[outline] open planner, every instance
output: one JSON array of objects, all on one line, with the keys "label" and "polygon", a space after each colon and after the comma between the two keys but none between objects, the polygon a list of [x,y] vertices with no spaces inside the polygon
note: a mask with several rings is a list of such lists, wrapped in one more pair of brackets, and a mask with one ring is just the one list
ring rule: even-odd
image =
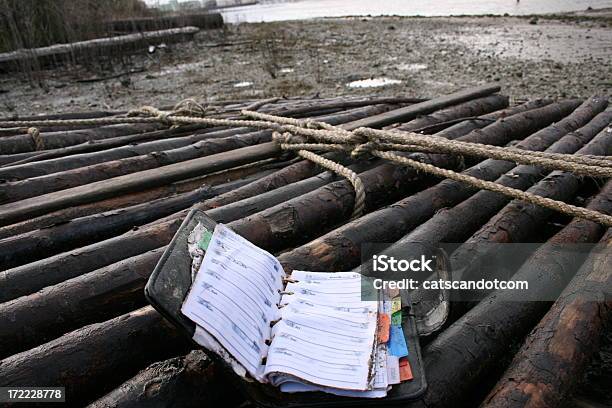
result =
[{"label": "open planner", "polygon": [[181,308],[181,313],[196,324],[193,340],[222,359],[241,377],[276,387],[283,393],[300,393],[318,391],[348,397],[376,398],[385,397],[393,385],[412,379],[409,362],[405,358],[409,353],[397,313],[401,308],[399,297],[393,298],[386,292],[370,293],[369,300],[362,300],[362,276],[354,272],[327,273],[323,272],[293,271],[289,276],[274,256],[252,244],[222,224],[217,224],[213,231],[201,230],[196,243],[203,249],[203,257],[194,271],[195,277]]}]

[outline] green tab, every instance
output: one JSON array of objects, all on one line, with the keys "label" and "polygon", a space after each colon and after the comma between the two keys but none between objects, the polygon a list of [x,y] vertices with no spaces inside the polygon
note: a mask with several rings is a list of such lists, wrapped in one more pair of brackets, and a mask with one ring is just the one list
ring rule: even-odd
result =
[{"label": "green tab", "polygon": [[208,230],[204,230],[206,231],[202,234],[202,239],[198,242],[198,247],[203,250],[207,250],[208,247],[210,243],[212,237],[212,233]]},{"label": "green tab", "polygon": [[392,314],[391,320],[391,324],[395,326],[400,326],[402,323],[402,311],[400,310]]}]

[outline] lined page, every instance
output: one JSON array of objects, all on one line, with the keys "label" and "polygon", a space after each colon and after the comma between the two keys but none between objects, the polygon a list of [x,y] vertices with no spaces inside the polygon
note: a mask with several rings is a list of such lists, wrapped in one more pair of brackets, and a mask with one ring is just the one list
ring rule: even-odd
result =
[{"label": "lined page", "polygon": [[222,224],[218,224],[216,227],[195,280],[182,308],[182,313],[193,321],[216,340],[254,377],[264,381],[262,359],[267,355],[268,349],[265,341],[270,338],[270,322],[279,318],[278,304],[281,296],[279,292],[282,288],[284,273],[280,264],[273,256],[244,239]]},{"label": "lined page", "polygon": [[284,306],[281,310],[281,319],[272,329],[273,338],[268,354],[265,373],[274,385],[302,380],[315,385],[348,390],[368,390],[371,384],[370,377],[377,320],[377,302],[361,301],[360,275],[353,273],[323,273],[294,271],[291,276],[299,282],[289,283],[284,291],[294,293],[284,295],[281,301]]}]

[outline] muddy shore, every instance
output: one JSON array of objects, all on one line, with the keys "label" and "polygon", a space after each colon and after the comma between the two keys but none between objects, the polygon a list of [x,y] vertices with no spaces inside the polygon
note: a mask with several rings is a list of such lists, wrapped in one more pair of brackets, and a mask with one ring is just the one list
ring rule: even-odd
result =
[{"label": "muddy shore", "polygon": [[[89,66],[64,67],[44,71],[29,79],[23,72],[0,75],[0,116],[102,109],[123,109],[141,105],[168,105],[187,96],[210,100],[304,95],[315,96],[374,94],[381,95],[433,96],[485,82],[500,82],[504,92],[516,100],[540,97],[585,97],[596,92],[610,95],[612,91],[612,23],[605,13],[599,18],[581,17],[457,17],[435,18],[395,17],[325,19],[271,23],[230,25],[226,29],[200,32],[192,42],[158,47],[152,53],[144,49],[141,54],[93,63]],[[387,78],[388,85],[377,87],[350,87],[349,83],[372,78]],[[140,72],[103,80],[98,79],[134,71]]]}]

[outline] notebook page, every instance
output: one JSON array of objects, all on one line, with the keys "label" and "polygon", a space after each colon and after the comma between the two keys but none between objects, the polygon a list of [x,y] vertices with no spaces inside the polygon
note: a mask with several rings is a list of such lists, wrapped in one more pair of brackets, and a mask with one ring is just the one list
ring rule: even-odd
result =
[{"label": "notebook page", "polygon": [[279,317],[278,303],[280,299],[284,273],[276,258],[252,244],[223,225],[219,223],[216,227],[195,280],[182,307],[182,313],[193,321],[210,335],[239,363],[255,378],[264,381],[262,359],[267,355],[268,347],[265,342],[270,336],[270,323]]},{"label": "notebook page", "polygon": [[371,384],[370,376],[377,319],[377,302],[361,301],[360,275],[353,273],[339,273],[335,274],[293,271],[292,278],[299,281],[287,285],[284,291],[294,293],[284,295],[281,304],[286,304],[281,310],[281,319],[272,329],[273,338],[268,354],[265,373],[273,385],[302,380],[313,385],[349,390],[368,390]]}]

